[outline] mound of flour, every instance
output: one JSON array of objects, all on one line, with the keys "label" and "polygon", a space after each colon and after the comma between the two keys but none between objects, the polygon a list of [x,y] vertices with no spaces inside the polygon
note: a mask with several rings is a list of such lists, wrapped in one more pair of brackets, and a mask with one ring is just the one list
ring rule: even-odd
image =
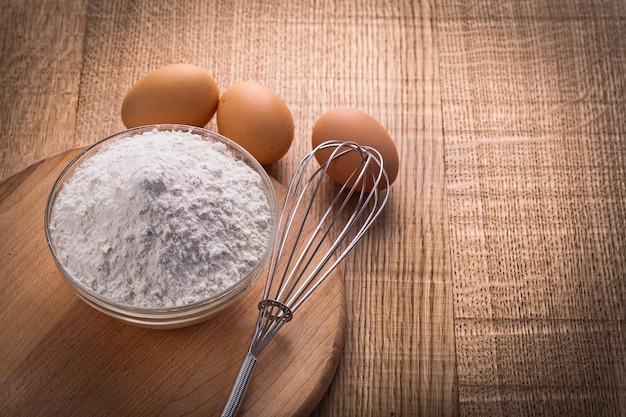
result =
[{"label": "mound of flour", "polygon": [[51,219],[50,230],[56,253],[67,270],[83,284],[105,297],[129,305],[148,307],[169,307],[194,303],[233,285],[255,266],[267,245],[271,230],[270,206],[263,189],[261,177],[248,166],[229,154],[224,144],[207,142],[193,133],[182,131],[159,132],[155,130],[109,143],[78,167],[57,196]]}]

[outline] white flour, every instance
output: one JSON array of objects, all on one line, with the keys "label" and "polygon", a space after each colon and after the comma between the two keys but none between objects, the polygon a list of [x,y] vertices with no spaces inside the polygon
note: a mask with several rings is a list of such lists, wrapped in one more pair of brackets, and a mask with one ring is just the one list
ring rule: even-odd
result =
[{"label": "white flour", "polygon": [[51,222],[51,233],[60,262],[83,284],[108,298],[125,304],[148,307],[178,306],[196,302],[231,286],[252,269],[263,254],[270,234],[271,222],[269,204],[263,190],[261,177],[248,166],[227,153],[225,144],[208,142],[189,132],[160,132],[156,130],[113,142],[106,146],[76,169],[57,197]]}]

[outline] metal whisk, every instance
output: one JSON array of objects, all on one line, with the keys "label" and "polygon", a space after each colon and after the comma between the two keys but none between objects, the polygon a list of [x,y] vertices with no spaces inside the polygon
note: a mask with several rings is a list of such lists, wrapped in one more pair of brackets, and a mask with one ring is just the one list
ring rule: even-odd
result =
[{"label": "metal whisk", "polygon": [[[389,180],[383,166],[383,160],[379,152],[370,147],[360,146],[351,142],[329,141],[321,144],[305,156],[298,165],[287,189],[287,195],[281,210],[276,241],[273,249],[263,296],[259,304],[259,313],[249,349],[243,361],[221,416],[235,416],[238,410],[259,355],[284,324],[291,320],[297,310],[342,260],[380,214],[388,199]],[[338,191],[312,232],[305,231],[305,224],[319,195],[326,172],[332,162],[345,163],[346,159],[338,161],[342,157],[354,158],[355,153],[361,159],[348,180]],[[311,163],[318,152],[331,152],[328,160],[320,166]]]}]

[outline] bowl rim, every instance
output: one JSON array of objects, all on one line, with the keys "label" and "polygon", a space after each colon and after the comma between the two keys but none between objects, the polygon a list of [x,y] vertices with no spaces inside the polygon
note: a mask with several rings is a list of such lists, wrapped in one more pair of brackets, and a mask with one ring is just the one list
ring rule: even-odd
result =
[{"label": "bowl rim", "polygon": [[[181,316],[203,313],[208,307],[215,306],[215,313],[237,299],[254,284],[267,263],[272,251],[278,230],[278,203],[272,180],[261,164],[243,147],[227,137],[206,128],[181,124],[151,124],[119,131],[107,136],[84,148],[68,163],[57,177],[48,194],[44,215],[44,228],[48,247],[63,279],[81,299],[100,311],[106,310],[115,317],[140,324],[145,320],[151,321],[151,319],[164,320],[170,319],[184,320]],[[198,134],[203,140],[223,143],[237,153],[231,153],[236,159],[245,161],[261,177],[265,194],[268,200],[272,222],[268,242],[263,253],[254,267],[234,284],[212,296],[192,303],[168,307],[157,307],[139,306],[120,302],[103,296],[80,281],[64,267],[57,254],[50,229],[50,224],[56,198],[66,179],[71,178],[70,171],[76,168],[82,160],[87,159],[89,154],[97,148],[116,139],[128,138],[140,133],[154,131],[180,131]]]}]

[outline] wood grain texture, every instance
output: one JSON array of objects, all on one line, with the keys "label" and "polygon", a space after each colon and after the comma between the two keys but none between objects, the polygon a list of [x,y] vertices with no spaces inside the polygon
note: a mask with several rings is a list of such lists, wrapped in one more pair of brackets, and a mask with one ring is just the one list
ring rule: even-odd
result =
[{"label": "wood grain texture", "polygon": [[579,1],[563,3],[544,1],[465,1],[441,2],[438,12],[448,207],[453,265],[455,319],[461,411],[466,416],[549,416],[574,415],[623,416],[626,409],[626,217],[626,35],[626,8],[621,1]]},{"label": "wood grain texture", "polygon": [[[0,415],[129,416],[195,416],[218,415],[226,401],[231,386],[249,345],[257,315],[257,304],[262,298],[264,278],[260,278],[250,291],[232,306],[201,324],[174,330],[153,330],[136,327],[114,320],[89,307],[67,288],[56,267],[48,250],[43,229],[43,215],[48,192],[59,173],[77,152],[72,151],[48,159],[0,185],[1,232],[0,255],[5,262],[0,266],[0,300],[4,311],[0,318],[0,356]],[[346,318],[344,283],[340,271],[334,271],[261,354],[240,409],[240,415],[310,415],[330,384],[341,356]],[[275,182],[277,197],[283,200],[286,190]]]},{"label": "wood grain texture", "polygon": [[79,85],[83,54],[83,44],[86,16],[86,2],[72,0],[11,1],[1,0],[0,5],[0,30],[2,34],[0,45],[0,115],[0,181],[48,156],[75,147],[74,138]]},{"label": "wood grain texture", "polygon": [[[22,65],[15,74],[26,85],[43,72],[54,82],[30,89],[9,91],[11,79],[2,83],[3,123],[11,128],[0,139],[0,175],[3,179],[48,155],[78,146],[83,146],[122,129],[119,111],[124,94],[139,77],[161,65],[181,61],[203,66],[213,73],[221,90],[238,81],[251,80],[267,85],[283,97],[292,111],[296,126],[295,143],[287,156],[267,170],[284,185],[301,156],[310,149],[311,126],[323,112],[342,105],[358,107],[378,119],[389,131],[400,149],[401,170],[385,215],[342,266],[346,282],[348,332],[339,368],[328,392],[313,414],[320,416],[369,415],[458,415],[450,262],[447,234],[442,128],[434,4],[430,1],[416,2],[407,0],[334,2],[246,1],[160,1],[136,0],[44,2],[32,7],[5,0],[4,23],[13,16],[37,20],[38,24],[1,28],[5,40],[1,68],[11,68],[22,53],[31,61],[47,62],[38,66]],[[21,114],[30,114],[29,134],[22,136]],[[121,372],[115,377],[127,383],[134,377]],[[15,112],[15,101],[27,111]],[[71,10],[72,18],[63,17]],[[215,129],[213,120],[207,127]]]}]

